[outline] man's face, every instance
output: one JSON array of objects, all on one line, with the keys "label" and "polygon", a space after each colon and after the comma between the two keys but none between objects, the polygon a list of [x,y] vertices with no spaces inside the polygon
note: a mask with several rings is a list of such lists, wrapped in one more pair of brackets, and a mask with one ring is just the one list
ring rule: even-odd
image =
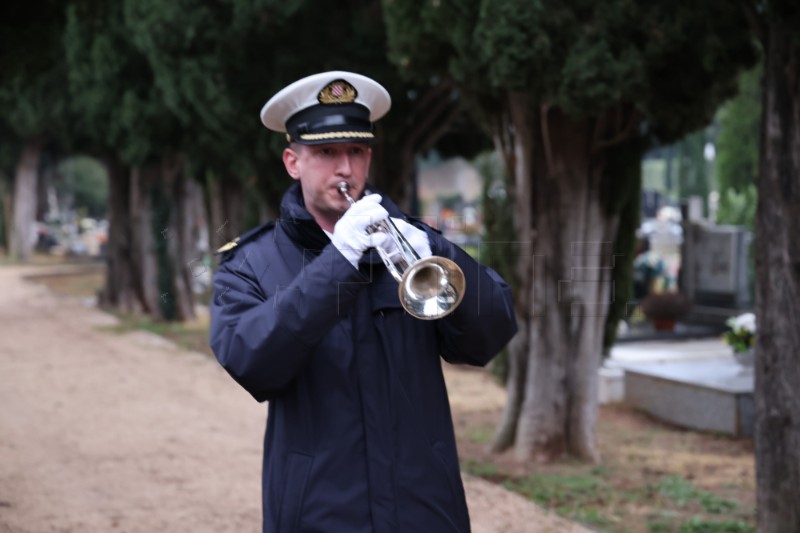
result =
[{"label": "man's face", "polygon": [[371,158],[371,149],[367,143],[332,143],[317,145],[304,145],[294,144],[284,150],[283,159],[288,174],[301,183],[306,208],[323,228],[330,231],[337,220],[349,207],[349,203],[338,190],[339,182],[346,181],[350,187],[350,195],[356,200],[361,197],[368,175]]}]

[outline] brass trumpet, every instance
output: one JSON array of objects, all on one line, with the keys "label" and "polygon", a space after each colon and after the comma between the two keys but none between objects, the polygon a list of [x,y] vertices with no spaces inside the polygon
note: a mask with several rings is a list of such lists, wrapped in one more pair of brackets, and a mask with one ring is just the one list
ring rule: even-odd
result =
[{"label": "brass trumpet", "polygon": [[[398,296],[401,304],[407,312],[418,319],[431,320],[442,318],[454,311],[463,299],[465,284],[463,272],[455,262],[444,257],[434,256],[422,259],[397,228],[390,218],[376,222],[367,228],[367,233],[384,232],[391,238],[398,253],[390,255],[383,247],[377,247],[377,251],[388,270],[398,283]],[[349,183],[343,181],[338,185],[338,189],[351,205],[356,202],[349,194]]]}]

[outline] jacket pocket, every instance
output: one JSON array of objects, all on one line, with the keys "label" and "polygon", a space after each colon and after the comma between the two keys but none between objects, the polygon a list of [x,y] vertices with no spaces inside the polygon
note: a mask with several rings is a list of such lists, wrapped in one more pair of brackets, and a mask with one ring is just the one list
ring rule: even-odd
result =
[{"label": "jacket pocket", "polygon": [[313,457],[298,453],[291,453],[288,457],[285,474],[284,473],[283,494],[278,521],[278,533],[293,533],[299,531],[300,513],[302,506],[306,484],[308,479]]}]

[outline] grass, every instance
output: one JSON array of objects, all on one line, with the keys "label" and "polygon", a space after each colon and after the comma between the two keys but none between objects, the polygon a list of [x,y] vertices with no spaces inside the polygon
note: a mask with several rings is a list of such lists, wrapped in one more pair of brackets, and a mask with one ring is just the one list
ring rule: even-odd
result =
[{"label": "grass", "polygon": [[482,436],[495,427],[488,422],[499,421],[501,413],[462,413],[454,411],[460,455],[463,471],[497,483],[562,516],[583,524],[595,531],[618,533],[746,533],[754,531],[755,478],[752,442],[718,435],[687,431],[661,423],[622,404],[601,407],[598,425],[598,440],[603,464],[593,465],[565,459],[552,463],[518,463],[511,453],[498,455],[487,452]]},{"label": "grass", "polygon": [[83,298],[96,298],[98,290],[102,289],[105,279],[105,272],[99,265],[93,265],[86,270],[75,274],[64,274],[32,277],[31,280],[44,285],[50,289],[64,296]]},{"label": "grass", "polygon": [[572,463],[549,465],[549,469],[559,473],[536,473],[512,476],[490,460],[464,459],[461,467],[467,473],[500,483],[505,487],[564,517],[584,524],[596,530],[614,532],[683,533],[746,533],[754,531],[754,513],[744,509],[739,502],[699,488],[685,477],[674,475],[663,476],[650,483],[637,484],[624,479],[625,472],[605,466],[593,467]]},{"label": "grass", "polygon": [[[754,533],[755,477],[752,442],[719,435],[691,432],[665,425],[624,405],[601,407],[597,429],[602,465],[593,465],[567,460],[546,464],[516,462],[512,454],[491,454],[486,451],[502,413],[498,411],[463,412],[453,410],[463,471],[502,485],[563,516],[586,525],[596,531],[612,533]],[[199,321],[193,324],[157,323],[145,317],[118,315],[120,324],[106,329],[115,333],[143,330],[165,337],[185,348],[209,354],[207,322]],[[102,284],[102,276],[91,270],[83,274],[36,279],[58,292],[71,296],[93,296]]]},{"label": "grass", "polygon": [[479,427],[472,429],[467,437],[471,442],[481,444],[489,444],[494,436],[495,428],[488,426]]},{"label": "grass", "polygon": [[675,502],[678,506],[683,507],[693,501],[699,503],[702,508],[706,513],[713,514],[720,514],[733,512],[737,509],[738,503],[734,501],[721,497],[711,492],[700,490],[692,483],[678,476],[673,475],[663,478],[659,483],[659,492]]},{"label": "grass", "polygon": [[207,325],[201,321],[193,324],[170,322],[155,322],[148,317],[113,313],[121,321],[115,326],[100,326],[100,329],[119,334],[127,333],[131,331],[142,330],[164,337],[182,348],[207,354],[213,356],[208,343],[209,334]]},{"label": "grass", "polygon": [[485,463],[470,459],[463,462],[461,466],[463,471],[467,472],[475,476],[490,479],[499,475],[500,473],[498,468],[494,465],[490,463]]}]

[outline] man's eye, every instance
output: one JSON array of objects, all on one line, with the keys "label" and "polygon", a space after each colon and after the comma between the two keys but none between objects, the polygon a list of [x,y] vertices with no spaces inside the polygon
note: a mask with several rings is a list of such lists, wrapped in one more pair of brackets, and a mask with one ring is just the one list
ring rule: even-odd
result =
[{"label": "man's eye", "polygon": [[325,156],[331,156],[335,155],[336,151],[334,149],[330,148],[325,148],[321,150],[321,154]]},{"label": "man's eye", "polygon": [[351,148],[350,153],[353,155],[360,155],[364,153],[364,149],[359,147],[353,147],[355,148]]}]

